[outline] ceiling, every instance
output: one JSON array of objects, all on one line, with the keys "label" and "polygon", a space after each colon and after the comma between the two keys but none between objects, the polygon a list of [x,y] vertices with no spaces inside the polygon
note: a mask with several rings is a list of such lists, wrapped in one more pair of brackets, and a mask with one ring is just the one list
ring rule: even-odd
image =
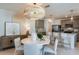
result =
[{"label": "ceiling", "polygon": [[[79,15],[79,3],[47,3],[51,6],[47,8],[45,8],[47,17],[49,15],[53,15],[53,17],[59,18],[63,17],[67,15],[70,15],[70,10],[73,9],[74,11],[73,15],[74,14],[75,15]],[[27,2],[26,4],[24,3],[0,3],[0,9],[4,9],[12,11],[16,13],[21,12],[23,12],[24,9],[27,8]]]}]

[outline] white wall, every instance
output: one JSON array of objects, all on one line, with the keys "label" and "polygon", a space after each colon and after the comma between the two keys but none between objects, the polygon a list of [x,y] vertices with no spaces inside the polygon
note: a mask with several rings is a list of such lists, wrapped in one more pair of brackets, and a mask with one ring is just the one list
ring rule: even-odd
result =
[{"label": "white wall", "polygon": [[44,24],[46,32],[47,35],[49,32],[52,32],[52,22],[48,21],[52,19],[47,18],[46,20],[45,18],[45,23]]},{"label": "white wall", "polygon": [[12,20],[12,12],[6,10],[0,9],[0,36],[3,36],[4,34],[5,28],[4,27],[4,23],[7,22],[13,21]]},{"label": "white wall", "polygon": [[30,25],[32,34],[34,32],[36,32],[35,27],[35,20],[30,20]]},{"label": "white wall", "polygon": [[21,19],[17,17],[18,18],[14,18],[13,21],[16,22],[20,23],[21,27],[21,35],[25,35],[27,31],[26,25],[27,26],[29,23],[31,30],[30,32],[35,32],[35,22],[36,21],[25,18],[23,20],[21,17]]},{"label": "white wall", "polygon": [[46,33],[47,31],[48,33],[48,19],[45,19],[44,25]]}]

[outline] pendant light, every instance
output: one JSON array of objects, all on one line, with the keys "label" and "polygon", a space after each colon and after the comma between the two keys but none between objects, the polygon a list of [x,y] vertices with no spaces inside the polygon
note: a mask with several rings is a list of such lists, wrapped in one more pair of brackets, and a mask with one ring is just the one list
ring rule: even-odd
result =
[{"label": "pendant light", "polygon": [[73,23],[74,20],[73,16],[74,10],[72,8],[70,11],[71,15],[70,14],[70,19]]}]

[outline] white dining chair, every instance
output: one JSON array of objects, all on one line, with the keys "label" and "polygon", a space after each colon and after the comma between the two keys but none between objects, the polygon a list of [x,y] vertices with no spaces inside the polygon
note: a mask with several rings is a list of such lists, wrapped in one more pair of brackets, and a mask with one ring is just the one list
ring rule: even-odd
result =
[{"label": "white dining chair", "polygon": [[41,48],[42,50],[42,45],[38,44],[25,44],[24,47],[24,55],[41,55],[42,53]]},{"label": "white dining chair", "polygon": [[21,51],[24,50],[23,44],[22,46],[21,44],[20,37],[19,37],[15,39],[14,38],[15,50],[14,54],[16,54],[17,51]]},{"label": "white dining chair", "polygon": [[52,42],[51,38],[52,36],[52,32],[48,32],[47,35],[47,36],[50,41],[50,44]]},{"label": "white dining chair", "polygon": [[37,37],[37,33],[35,32],[33,33],[31,33],[31,34],[33,41],[36,41]]},{"label": "white dining chair", "polygon": [[43,54],[47,53],[51,53],[56,55],[57,54],[57,50],[58,40],[56,37],[54,44],[54,46],[50,45],[45,46],[44,45]]}]

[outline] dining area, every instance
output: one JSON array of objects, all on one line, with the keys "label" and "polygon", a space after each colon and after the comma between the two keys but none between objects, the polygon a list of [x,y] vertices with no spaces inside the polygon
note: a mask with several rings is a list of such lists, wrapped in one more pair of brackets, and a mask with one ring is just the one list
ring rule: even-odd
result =
[{"label": "dining area", "polygon": [[[72,15],[66,15],[66,19],[65,16],[65,14],[68,13],[68,11],[72,14],[73,13],[75,8],[74,6],[78,6],[79,4],[57,4],[47,3],[42,4],[34,3],[29,4],[25,3],[15,4],[16,3],[10,4],[5,3],[7,4],[2,3],[4,4],[0,4],[0,8],[2,6],[4,6],[4,8],[1,8],[0,11],[0,18],[1,16],[0,22],[1,26],[0,24],[0,55],[62,55],[66,54],[64,55],[78,54],[79,56],[78,50],[79,52],[79,41],[78,43],[79,39],[78,40],[79,36],[79,15],[75,15],[76,13]],[[65,8],[69,10],[65,10],[64,11],[64,6],[66,6],[68,5],[68,7],[69,8],[65,7]],[[59,12],[59,10],[63,10],[63,12]],[[53,9],[53,4],[56,8]],[[72,10],[71,8],[70,6],[72,6]],[[53,13],[52,10],[53,10],[54,10]],[[61,15],[62,13],[63,15],[63,16]],[[56,12],[55,14],[54,11]],[[64,13],[65,11],[66,13]],[[27,7],[24,7],[25,6]],[[13,8],[14,7],[16,8]]]},{"label": "dining area", "polygon": [[[53,54],[57,54],[57,48],[58,42],[58,38],[54,37],[56,38],[51,38],[52,36],[52,32],[51,23],[47,17],[47,21],[46,19],[44,19],[46,11],[45,13],[45,9],[38,5],[34,3],[33,2],[33,6],[27,7],[25,10],[24,15],[26,19],[24,23],[20,24],[22,25],[22,24],[26,26],[24,26],[26,29],[20,32],[24,33],[22,32],[26,31],[24,32],[28,34],[28,37],[23,39],[20,39],[20,37],[14,39],[15,47],[15,53],[13,54],[15,54],[17,50],[22,50],[24,55],[45,55],[49,53]],[[52,45],[51,43],[51,39],[53,39],[54,43]],[[23,29],[23,26],[20,28]]]},{"label": "dining area", "polygon": [[[34,35],[28,36],[28,37],[21,40],[20,37],[14,39],[15,49],[14,55],[17,55],[17,51],[21,52],[23,55],[49,55],[50,53],[54,55],[57,54],[57,49],[58,41],[57,37],[54,41],[54,44],[52,46],[50,43],[50,36],[48,35],[43,35],[42,41],[39,37],[38,39],[38,35],[35,33],[31,33]],[[35,36],[35,34],[36,34],[36,35]]]},{"label": "dining area", "polygon": [[79,26],[79,3],[73,3],[77,0],[73,1],[70,1],[68,0],[68,2],[58,1],[60,2],[53,1],[49,1],[45,0],[45,3],[43,0],[41,1],[31,0],[27,1],[21,0],[15,1],[5,1],[5,2],[2,0],[2,2],[0,2],[0,56],[1,54],[0,59],[32,59],[60,59],[58,58],[65,59],[69,58],[70,59],[77,58],[75,59],[79,58]]}]

